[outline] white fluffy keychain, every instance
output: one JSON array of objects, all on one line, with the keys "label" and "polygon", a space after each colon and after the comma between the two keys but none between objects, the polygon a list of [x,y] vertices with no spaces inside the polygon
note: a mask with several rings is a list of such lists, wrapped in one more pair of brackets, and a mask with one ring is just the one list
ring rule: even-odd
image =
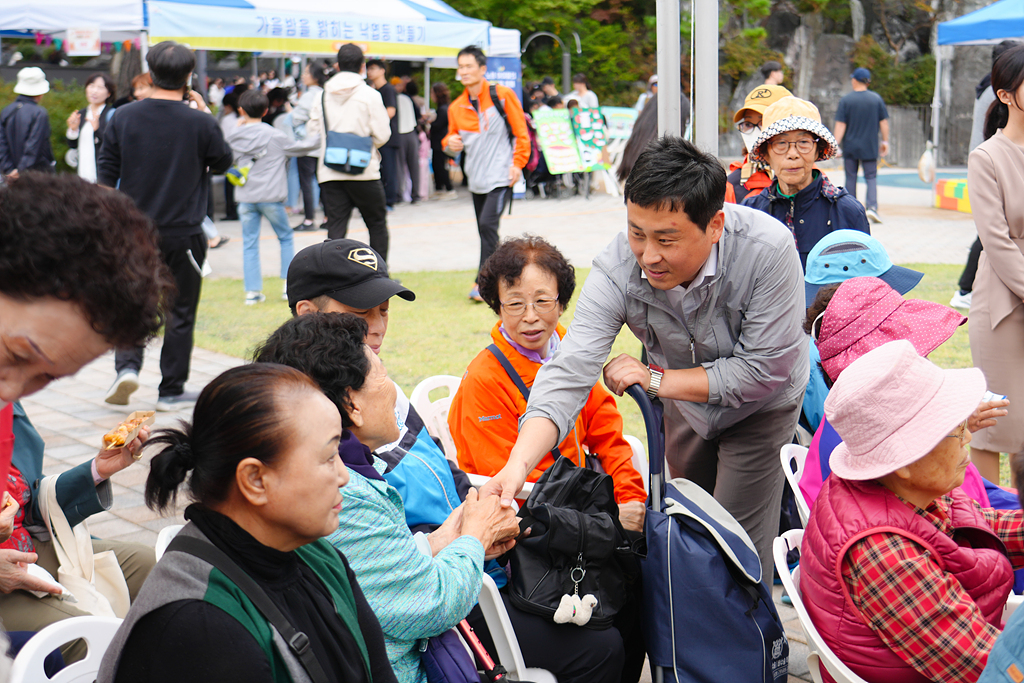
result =
[{"label": "white fluffy keychain", "polygon": [[566,595],[562,596],[559,606],[556,611],[553,618],[555,623],[572,623],[582,626],[588,623],[592,615],[593,609],[598,602],[595,596],[588,594],[581,599],[578,595]]}]

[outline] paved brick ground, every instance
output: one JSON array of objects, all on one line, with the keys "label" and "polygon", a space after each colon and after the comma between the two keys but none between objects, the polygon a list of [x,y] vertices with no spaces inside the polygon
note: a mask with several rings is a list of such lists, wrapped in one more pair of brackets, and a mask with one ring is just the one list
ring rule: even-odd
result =
[{"label": "paved brick ground", "polygon": [[[95,456],[103,434],[135,409],[147,409],[155,403],[159,381],[158,362],[160,340],[154,341],[147,353],[148,359],[140,375],[141,385],[130,406],[118,407],[103,403],[103,397],[114,377],[112,353],[98,359],[72,378],[64,379],[23,401],[26,410],[46,442],[44,473],[60,473]],[[472,205],[464,191],[459,200],[398,207],[389,217],[391,233],[390,267],[396,273],[420,270],[468,270],[476,268],[479,248]],[[880,212],[886,221],[872,231],[886,246],[894,262],[962,263],[976,234],[970,216],[932,209],[929,191],[880,187]],[[586,199],[516,201],[512,215],[502,219],[502,234],[536,233],[553,241],[575,264],[586,265],[625,224],[625,211],[621,199],[601,195]],[[112,509],[89,519],[90,531],[98,537],[154,543],[160,528],[183,522],[180,504],[174,516],[161,517],[146,508],[143,500],[148,461],[144,460],[113,477],[115,499]],[[807,647],[794,610],[778,602],[782,589],[775,587],[776,600],[790,639],[790,681],[811,681],[806,664]],[[219,222],[219,230],[233,240],[209,255],[215,277],[241,277],[241,230],[239,222]],[[243,362],[239,359],[196,348],[188,389],[199,389],[223,371]],[[275,274],[279,267],[277,242],[266,225],[260,241],[264,273]],[[296,233],[296,250],[326,238],[326,232]],[[359,217],[353,219],[349,236],[364,241],[369,237]],[[179,415],[158,412],[157,426],[170,426]]]}]

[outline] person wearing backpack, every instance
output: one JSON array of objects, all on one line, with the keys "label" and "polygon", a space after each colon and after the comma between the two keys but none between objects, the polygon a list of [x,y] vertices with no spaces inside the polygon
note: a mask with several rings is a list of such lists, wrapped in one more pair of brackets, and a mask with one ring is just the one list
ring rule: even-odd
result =
[{"label": "person wearing backpack", "polygon": [[[487,59],[478,46],[469,46],[458,52],[458,74],[465,88],[448,109],[448,135],[441,141],[445,153],[455,158],[464,151],[466,158],[466,173],[473,199],[481,245],[479,264],[480,269],[497,247],[500,216],[507,203],[511,201],[511,188],[520,178],[530,156],[530,143],[522,107],[515,93],[506,86],[489,84],[485,77]],[[468,298],[483,302],[475,282]]]},{"label": "person wearing backpack", "polygon": [[290,226],[284,204],[287,193],[286,162],[288,156],[302,156],[318,145],[318,140],[312,139],[293,141],[281,131],[261,121],[269,106],[268,97],[258,90],[247,90],[239,98],[239,123],[227,132],[226,139],[235,156],[235,166],[228,171],[228,179],[237,187],[235,192],[243,235],[243,274],[246,293],[245,304],[252,305],[265,301],[266,297],[262,292],[262,279],[259,251],[259,241],[262,217],[267,217],[280,242],[281,278],[285,280],[294,252],[293,232]]},{"label": "person wearing backpack", "polygon": [[[365,56],[358,46],[348,43],[339,48],[337,56],[338,73],[325,83],[322,98],[314,102],[307,125],[307,139],[318,136],[322,139],[317,170],[329,239],[345,239],[353,208],[357,208],[369,232],[369,245],[387,261],[389,239],[385,191],[381,176],[381,155],[379,149],[391,139],[392,132],[390,120],[380,93],[364,81]],[[364,166],[342,170],[328,158],[334,150],[329,138],[336,136],[368,140],[369,156]]]}]

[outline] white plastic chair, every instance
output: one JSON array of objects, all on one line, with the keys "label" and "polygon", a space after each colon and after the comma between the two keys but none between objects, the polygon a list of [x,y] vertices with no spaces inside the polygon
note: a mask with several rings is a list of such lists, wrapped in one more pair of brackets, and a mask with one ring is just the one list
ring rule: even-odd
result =
[{"label": "white plastic chair", "polygon": [[1019,595],[1012,593],[1008,597],[1006,604],[1004,606],[1002,617],[1004,628],[1006,623],[1010,618],[1014,612],[1024,601],[1024,595]]},{"label": "white plastic chair", "polygon": [[[417,385],[410,396],[410,402],[423,421],[430,435],[441,440],[446,457],[453,462],[457,462],[457,456],[456,447],[450,433],[447,420],[451,402],[461,382],[461,378],[449,375],[437,375],[426,378]],[[432,390],[441,388],[445,388],[449,391],[447,396],[432,401],[429,396]]]},{"label": "white plastic chair", "polygon": [[632,464],[643,480],[645,491],[649,492],[649,463],[647,457],[646,451],[642,443],[637,437],[630,435],[624,435],[624,438],[630,446],[632,450]]},{"label": "white plastic chair", "polygon": [[806,638],[809,651],[807,662],[814,683],[823,683],[820,667],[824,667],[837,683],[868,683],[858,676],[837,657],[823,640],[812,621],[802,600],[802,595],[799,588],[799,566],[790,573],[787,561],[787,554],[790,549],[800,547],[804,530],[789,530],[773,541],[773,554],[775,565],[787,593],[791,598]]},{"label": "white plastic chair", "polygon": [[166,550],[171,541],[184,526],[179,524],[167,526],[160,530],[155,546],[155,552],[156,560],[159,561]]},{"label": "white plastic chair", "polygon": [[[9,683],[93,683],[97,676],[102,658],[122,622],[120,618],[89,616],[82,616],[65,619],[50,625],[39,632],[28,641],[15,658],[10,674]],[[44,673],[43,662],[50,653],[67,643],[80,638],[87,643],[87,654],[83,659],[68,665],[49,680]]]},{"label": "white plastic chair", "polygon": [[793,444],[787,444],[781,448],[780,457],[785,475],[794,496],[802,523],[806,527],[810,514],[810,508],[800,489],[799,484],[805,465],[808,453],[808,448]]},{"label": "white plastic chair", "polygon": [[479,604],[496,649],[497,659],[506,670],[510,679],[535,683],[557,683],[556,677],[545,669],[526,668],[517,638],[497,587],[492,578],[485,573],[479,600]]}]

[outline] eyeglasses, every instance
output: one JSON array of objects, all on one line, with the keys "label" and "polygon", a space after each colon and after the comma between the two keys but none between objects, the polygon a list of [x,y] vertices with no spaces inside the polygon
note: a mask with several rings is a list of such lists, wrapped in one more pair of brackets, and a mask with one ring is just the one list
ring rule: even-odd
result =
[{"label": "eyeglasses", "polygon": [[967,419],[960,426],[960,427],[956,433],[948,435],[944,438],[957,438],[962,446],[964,445],[964,438],[967,432]]},{"label": "eyeglasses", "polygon": [[539,299],[533,302],[524,302],[520,301],[506,302],[501,302],[501,307],[504,312],[510,316],[517,317],[524,315],[526,311],[527,305],[532,306],[534,311],[539,314],[551,312],[555,308],[558,303],[558,299]]},{"label": "eyeglasses", "polygon": [[756,132],[760,132],[760,126],[744,119],[736,123],[736,129],[743,134],[750,134]]},{"label": "eyeglasses", "polygon": [[774,139],[769,142],[770,149],[777,154],[781,155],[786,154],[789,150],[791,145],[795,145],[798,152],[802,154],[808,154],[815,150],[819,140],[816,138],[806,138],[795,141],[779,139]]}]

